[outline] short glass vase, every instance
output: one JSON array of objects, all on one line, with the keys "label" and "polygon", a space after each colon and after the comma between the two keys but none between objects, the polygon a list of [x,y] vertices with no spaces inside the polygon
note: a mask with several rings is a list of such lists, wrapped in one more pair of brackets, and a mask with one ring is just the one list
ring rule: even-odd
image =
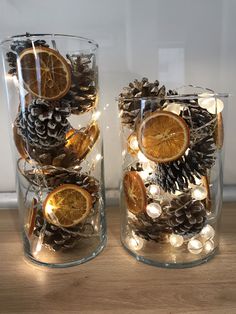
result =
[{"label": "short glass vase", "polygon": [[122,96],[118,99],[119,105],[123,148],[122,153],[123,160],[121,190],[121,241],[126,250],[138,260],[148,264],[162,267],[181,268],[194,266],[207,261],[216,253],[219,245],[219,230],[222,202],[222,189],[223,127],[223,108],[227,106],[228,94],[216,94],[211,91],[190,87],[191,92],[174,94],[161,97],[141,97],[127,98]]}]

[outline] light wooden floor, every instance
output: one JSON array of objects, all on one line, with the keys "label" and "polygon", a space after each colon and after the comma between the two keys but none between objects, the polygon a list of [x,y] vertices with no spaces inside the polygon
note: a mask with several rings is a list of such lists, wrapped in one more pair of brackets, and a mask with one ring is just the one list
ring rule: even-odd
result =
[{"label": "light wooden floor", "polygon": [[156,313],[185,313],[189,314],[194,313],[204,314],[208,313],[227,314],[236,314],[236,204],[225,204],[223,212],[221,253],[208,263],[191,269],[175,270],[155,268],[138,262],[122,249],[119,240],[119,212],[118,208],[108,209],[109,240],[106,249],[95,259],[83,265],[65,270],[47,270],[43,268],[38,268],[26,263],[23,259],[19,235],[17,231],[17,212],[13,210],[0,210],[0,314],[19,313],[29,314],[38,313],[43,314],[50,313],[54,314],[109,313],[115,314],[124,313]]}]

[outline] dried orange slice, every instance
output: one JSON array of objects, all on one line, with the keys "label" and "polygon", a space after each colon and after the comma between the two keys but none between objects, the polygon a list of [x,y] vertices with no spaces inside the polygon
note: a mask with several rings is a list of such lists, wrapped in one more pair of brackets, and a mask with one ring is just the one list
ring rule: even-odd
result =
[{"label": "dried orange slice", "polygon": [[29,222],[28,235],[31,236],[34,230],[36,217],[37,211],[37,200],[34,198],[33,198],[29,212]]},{"label": "dried orange slice", "polygon": [[143,182],[142,179],[138,173],[134,171],[127,171],[124,176],[123,181],[124,192],[127,205],[129,211],[136,215],[140,213],[145,212],[147,203],[146,190]]},{"label": "dried orange slice", "polygon": [[127,148],[128,152],[133,156],[136,156],[139,151],[139,148],[136,134],[134,133],[136,132],[134,132],[130,134],[127,140]]},{"label": "dried orange slice", "polygon": [[82,188],[77,185],[71,184],[64,184],[49,193],[43,204],[43,209],[44,215],[47,221],[51,223],[60,227],[71,227],[76,225],[85,219],[88,215],[92,207],[92,198],[90,194],[86,190]]},{"label": "dried orange slice", "polygon": [[169,162],[177,159],[181,157],[189,146],[189,130],[188,126],[184,120],[179,116],[171,112],[163,111],[158,111],[146,117],[141,123],[138,130],[138,136],[139,146],[144,155],[149,159],[156,162],[161,163]]},{"label": "dried orange slice", "polygon": [[19,57],[19,63],[18,76],[22,75],[22,79],[24,83],[24,85],[28,92],[40,98],[49,100],[53,100],[58,99],[62,97],[67,93],[70,88],[71,84],[71,70],[69,65],[65,59],[56,51],[52,49],[43,47],[36,47],[23,50]]},{"label": "dried orange slice", "polygon": [[223,147],[224,139],[224,131],[223,120],[222,113],[218,113],[217,116],[217,121],[215,130],[214,135],[215,142],[218,149],[221,149]]},{"label": "dried orange slice", "polygon": [[99,136],[100,132],[98,124],[96,122],[92,122],[87,128],[79,130],[73,129],[69,130],[66,135],[67,143],[66,142],[66,147],[71,150],[75,153],[78,159],[82,160],[89,153],[96,142]]}]

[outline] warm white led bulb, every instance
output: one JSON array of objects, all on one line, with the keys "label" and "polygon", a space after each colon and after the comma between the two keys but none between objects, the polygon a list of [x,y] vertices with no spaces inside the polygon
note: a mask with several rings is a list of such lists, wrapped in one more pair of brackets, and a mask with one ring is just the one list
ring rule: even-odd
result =
[{"label": "warm white led bulb", "polygon": [[154,184],[151,184],[150,186],[149,184],[148,191],[149,192],[151,196],[155,198],[157,196],[159,196],[160,192],[160,187]]},{"label": "warm white led bulb", "polygon": [[139,174],[143,180],[146,180],[149,176],[149,172],[145,171],[140,171]]},{"label": "warm white led bulb", "polygon": [[184,241],[184,240],[183,236],[175,234],[171,234],[169,240],[170,244],[174,247],[179,247],[183,245]]},{"label": "warm white led bulb", "polygon": [[97,121],[101,115],[101,112],[99,111],[95,111],[97,112],[94,112],[92,116],[92,120],[93,120]]},{"label": "warm white led bulb", "polygon": [[205,252],[208,253],[212,252],[214,249],[214,241],[213,240],[209,240],[205,242],[204,247]]},{"label": "warm white led bulb", "polygon": [[203,200],[207,198],[207,191],[205,187],[201,186],[197,186],[193,188],[192,189],[192,193],[191,193],[193,198],[197,200]]},{"label": "warm white led bulb", "polygon": [[102,159],[102,155],[101,154],[97,154],[96,157],[97,162],[98,161]]},{"label": "warm white led bulb", "polygon": [[[204,94],[201,94],[202,98],[200,97],[198,101],[200,107],[201,107],[207,110],[212,114],[216,114],[222,112],[223,108],[224,108],[224,104],[222,100],[218,98],[212,97],[210,97],[211,95],[206,93],[202,93]],[[209,97],[207,97],[208,95]]]},{"label": "warm white led bulb", "polygon": [[143,170],[148,172],[150,173],[154,171],[156,167],[155,163],[150,161],[149,162],[145,162],[142,164]]},{"label": "warm white led bulb", "polygon": [[177,103],[172,103],[168,105],[167,106],[165,109],[167,111],[169,111],[178,115],[180,114],[181,110],[181,104]]},{"label": "warm white led bulb", "polygon": [[148,162],[148,160],[145,156],[140,150],[138,153],[138,158],[140,162]]},{"label": "warm white led bulb", "polygon": [[130,138],[130,143],[129,144],[131,149],[134,150],[138,150],[139,149],[138,140],[137,142],[137,137],[136,136],[132,136],[131,140]]},{"label": "warm white led bulb", "polygon": [[200,241],[196,239],[191,239],[188,244],[188,249],[190,253],[195,254],[199,254],[201,253],[203,249],[203,245],[202,245],[201,241]]},{"label": "warm white led bulb", "polygon": [[201,231],[200,234],[205,240],[212,239],[215,235],[215,231],[213,227],[211,225],[207,224]]},{"label": "warm white led bulb", "polygon": [[160,205],[157,203],[151,203],[149,204],[148,204],[146,208],[146,212],[148,216],[154,219],[159,217],[162,213],[162,209]]},{"label": "warm white led bulb", "polygon": [[141,250],[144,244],[144,243],[143,239],[140,238],[134,235],[130,237],[129,236],[127,243],[128,241],[128,244],[131,250],[135,250],[136,251]]}]

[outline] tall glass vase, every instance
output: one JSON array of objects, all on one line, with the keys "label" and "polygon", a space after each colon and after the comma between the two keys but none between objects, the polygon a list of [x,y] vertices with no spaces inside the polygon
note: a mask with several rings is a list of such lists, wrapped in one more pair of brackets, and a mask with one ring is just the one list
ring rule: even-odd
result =
[{"label": "tall glass vase", "polygon": [[123,163],[121,189],[121,239],[124,246],[137,260],[157,266],[178,268],[196,266],[206,261],[216,253],[219,245],[219,234],[220,216],[222,204],[222,165],[223,143],[223,110],[227,102],[228,94],[216,94],[210,90],[190,86],[166,93],[165,86],[160,86],[158,81],[151,83],[146,79],[128,84],[118,99],[121,122],[121,130],[123,141]]},{"label": "tall glass vase", "polygon": [[101,129],[99,125],[98,92],[97,44],[91,40],[74,36],[50,34],[14,36],[1,42],[1,47],[5,78],[6,96],[12,128],[14,157],[16,158],[18,203],[25,255],[33,262],[51,267],[65,267],[80,264],[96,256],[104,247],[106,240],[104,205],[103,158]]}]

